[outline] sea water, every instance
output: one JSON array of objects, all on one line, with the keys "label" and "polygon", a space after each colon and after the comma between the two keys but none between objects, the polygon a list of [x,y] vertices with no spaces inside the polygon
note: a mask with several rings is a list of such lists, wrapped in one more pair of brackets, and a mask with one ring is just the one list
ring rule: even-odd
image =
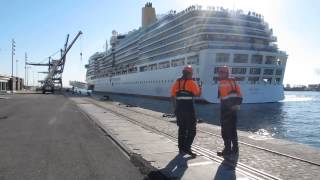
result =
[{"label": "sea water", "polygon": [[[241,109],[238,113],[238,129],[251,132],[254,136],[256,134],[268,138],[268,137],[284,139],[313,146],[320,148],[320,92],[297,92],[292,91],[288,92],[285,92],[285,99],[282,101],[274,103],[254,104],[242,104]],[[108,95],[114,100],[139,106],[145,108],[166,113],[172,113],[172,106],[170,101],[166,100],[158,100],[133,96],[113,95]],[[220,108],[219,104],[195,104],[197,117],[208,123],[220,125]]]}]

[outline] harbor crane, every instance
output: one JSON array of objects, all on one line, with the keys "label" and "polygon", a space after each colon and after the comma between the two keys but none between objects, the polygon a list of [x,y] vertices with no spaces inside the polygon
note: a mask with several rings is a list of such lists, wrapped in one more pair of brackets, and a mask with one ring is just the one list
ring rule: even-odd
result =
[{"label": "harbor crane", "polygon": [[27,65],[42,66],[48,66],[48,70],[46,78],[42,81],[41,80],[42,84],[41,90],[42,88],[42,92],[44,95],[47,91],[48,92],[54,93],[55,89],[60,90],[62,89],[62,73],[63,73],[66,60],[66,56],[69,51],[73,45],[82,33],[82,31],[79,31],[78,33],[68,47],[69,33],[67,36],[66,41],[64,45],[64,49],[61,49],[61,56],[59,59],[50,61],[50,57],[48,63],[27,63]]}]

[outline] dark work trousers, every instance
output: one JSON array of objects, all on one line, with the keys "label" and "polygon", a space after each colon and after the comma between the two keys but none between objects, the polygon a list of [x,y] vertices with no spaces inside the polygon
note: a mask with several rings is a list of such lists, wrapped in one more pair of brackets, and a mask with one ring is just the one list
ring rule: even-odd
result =
[{"label": "dark work trousers", "polygon": [[176,113],[177,119],[177,125],[179,126],[178,135],[178,146],[180,150],[184,150],[186,151],[191,150],[191,146],[195,137],[196,133],[196,123],[197,123],[194,111],[188,112],[181,112],[177,111]]},{"label": "dark work trousers", "polygon": [[[227,107],[221,106],[221,117],[220,121],[221,125],[221,134],[224,141],[225,149],[225,151],[230,152],[231,150],[231,149],[238,148],[238,144],[237,127],[237,111],[231,110],[231,108]],[[232,148],[231,147],[232,144]]]}]

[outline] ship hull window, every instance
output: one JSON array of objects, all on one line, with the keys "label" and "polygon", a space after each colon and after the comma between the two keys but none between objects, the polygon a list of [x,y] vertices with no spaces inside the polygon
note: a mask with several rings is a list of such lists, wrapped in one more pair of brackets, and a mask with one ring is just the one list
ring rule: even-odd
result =
[{"label": "ship hull window", "polygon": [[170,66],[170,62],[168,61],[164,62],[162,62],[158,64],[158,68],[160,69],[169,68]]},{"label": "ship hull window", "polygon": [[246,74],[246,68],[232,68],[232,74]]},{"label": "ship hull window", "polygon": [[199,59],[197,55],[193,56],[189,56],[187,59],[187,64],[190,65],[194,64],[195,65],[199,65]]},{"label": "ship hull window", "polygon": [[264,73],[262,74],[267,75],[273,75],[274,70],[272,69],[264,69]]},{"label": "ship hull window", "polygon": [[282,75],[282,69],[277,69],[276,71],[276,75]]},{"label": "ship hull window", "polygon": [[185,60],[184,58],[179,58],[181,59],[172,60],[171,65],[172,67],[181,66],[185,65],[184,59]]},{"label": "ship hull window", "polygon": [[234,54],[234,63],[248,63],[248,54]]},{"label": "ship hull window", "polygon": [[224,63],[229,62],[230,54],[224,53],[217,53],[216,56],[216,62],[219,63]]},{"label": "ship hull window", "polygon": [[252,55],[251,59],[251,63],[254,64],[262,64],[263,58],[263,56],[261,55]]},{"label": "ship hull window", "polygon": [[259,74],[261,73],[261,69],[259,68],[250,68],[250,74],[260,75]]},{"label": "ship hull window", "polygon": [[277,64],[277,58],[274,56],[266,56],[266,60],[265,64]]}]

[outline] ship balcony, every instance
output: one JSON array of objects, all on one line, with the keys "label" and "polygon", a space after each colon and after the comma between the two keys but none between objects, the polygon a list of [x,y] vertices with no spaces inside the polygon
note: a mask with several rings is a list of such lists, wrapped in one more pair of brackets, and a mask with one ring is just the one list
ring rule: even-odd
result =
[{"label": "ship balcony", "polygon": [[225,42],[221,41],[222,42],[208,42],[209,47],[212,48],[221,48],[226,49],[224,48],[240,49],[257,50],[275,51],[277,51],[278,50],[277,45],[274,44],[270,45],[265,45],[249,43],[230,42]]},{"label": "ship balcony", "polygon": [[275,36],[270,36],[270,40],[273,42],[277,42],[277,37]]}]

